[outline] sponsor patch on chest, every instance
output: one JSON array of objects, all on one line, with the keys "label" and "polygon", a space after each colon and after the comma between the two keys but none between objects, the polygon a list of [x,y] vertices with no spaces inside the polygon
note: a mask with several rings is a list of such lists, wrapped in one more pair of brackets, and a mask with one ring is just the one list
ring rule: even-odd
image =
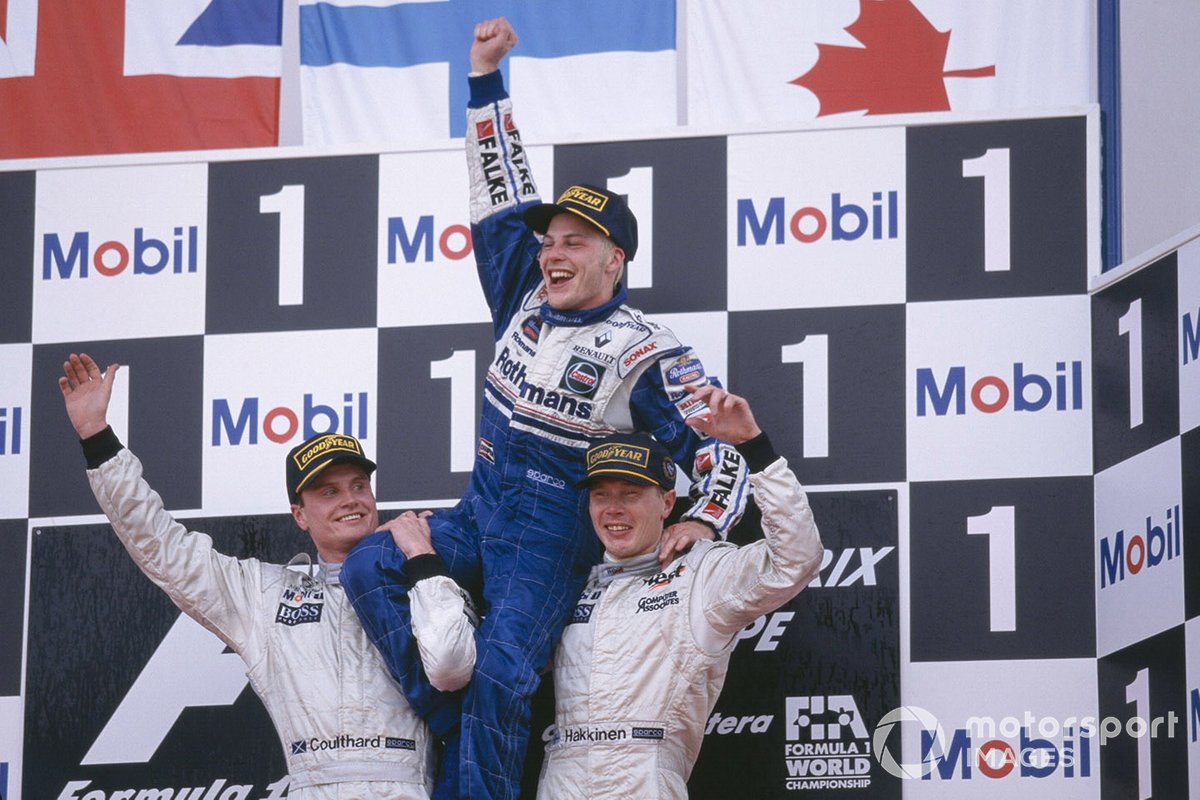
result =
[{"label": "sponsor patch on chest", "polygon": [[599,387],[605,372],[605,367],[574,355],[570,360],[561,378],[559,387],[581,396],[589,398],[593,397]]},{"label": "sponsor patch on chest", "polygon": [[324,590],[318,587],[304,588],[288,587],[283,590],[275,619],[276,623],[292,626],[307,623],[320,622],[324,606]]},{"label": "sponsor patch on chest", "polygon": [[574,609],[568,624],[587,624],[590,620],[593,611],[596,606],[592,603],[578,603]]},{"label": "sponsor patch on chest", "polygon": [[643,597],[638,600],[636,613],[651,612],[657,612],[680,603],[680,599],[676,590],[672,590],[661,594]]}]

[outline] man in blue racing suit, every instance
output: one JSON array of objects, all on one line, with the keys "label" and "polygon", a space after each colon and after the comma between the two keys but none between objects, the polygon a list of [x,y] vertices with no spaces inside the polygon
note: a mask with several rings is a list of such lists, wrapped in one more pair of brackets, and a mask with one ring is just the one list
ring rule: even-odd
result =
[{"label": "man in blue racing suit", "polygon": [[452,578],[480,595],[484,619],[476,635],[476,666],[464,696],[437,691],[425,680],[410,632],[405,585],[419,578],[406,572],[404,556],[386,534],[369,537],[346,559],[342,579],[366,628],[414,707],[446,743],[439,794],[453,794],[456,747],[460,796],[474,799],[517,797],[529,731],[531,699],[589,570],[601,555],[588,515],[587,493],[574,487],[585,477],[585,451],[594,442],[617,431],[650,433],[693,473],[692,504],[664,539],[663,558],[667,561],[700,537],[724,536],[741,515],[748,491],[747,470],[734,447],[700,437],[683,420],[707,408],[684,388],[710,382],[698,357],[671,332],[626,305],[626,289],[617,281],[637,249],[637,222],[623,198],[593,185],[573,185],[553,204],[540,202],[498,66],[517,41],[510,24],[502,18],[477,24],[471,55],[470,98],[466,142],[471,188],[471,231],[480,279],[492,316],[497,351],[485,379],[478,451],[467,491],[457,507],[429,518],[432,542]]}]

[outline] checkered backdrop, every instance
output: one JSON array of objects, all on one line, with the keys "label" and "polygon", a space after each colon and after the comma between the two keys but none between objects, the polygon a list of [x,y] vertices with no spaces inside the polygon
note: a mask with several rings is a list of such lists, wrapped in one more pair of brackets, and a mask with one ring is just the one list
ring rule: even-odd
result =
[{"label": "checkered backdrop", "polygon": [[[1200,252],[1194,244],[1088,296],[1098,276],[1098,117],[1093,110],[1017,120],[901,119],[857,127],[529,147],[529,157],[546,195],[581,179],[627,194],[641,222],[642,248],[628,275],[632,303],[674,328],[736,392],[743,393],[809,490],[828,551],[817,583],[743,632],[691,783],[692,797],[1124,797],[1185,782],[1184,737],[1200,704],[1195,563],[1183,550],[1185,509],[1197,503],[1198,339]],[[383,509],[448,505],[463,491],[471,461],[481,380],[492,354],[490,326],[471,260],[464,159],[452,147],[413,152],[256,154],[80,161],[0,174],[0,594],[0,796],[105,799],[129,790],[203,788],[206,797],[284,797],[280,747],[234,656],[180,614],[132,566],[97,513],[55,382],[64,355],[81,350],[123,366],[110,417],[170,509],[233,553],[281,560],[309,545],[287,517],[281,463],[286,449],[312,431],[336,428],[358,435],[379,464],[375,487]],[[1172,736],[1105,738],[1086,719],[1168,716],[1179,718]],[[548,688],[540,694],[526,785],[532,789],[552,702]],[[736,535],[756,536],[752,519]]]}]

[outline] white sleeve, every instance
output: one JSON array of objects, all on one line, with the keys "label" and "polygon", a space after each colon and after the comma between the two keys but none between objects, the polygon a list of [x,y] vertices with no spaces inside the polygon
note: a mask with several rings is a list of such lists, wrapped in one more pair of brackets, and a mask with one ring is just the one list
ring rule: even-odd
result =
[{"label": "white sleeve", "polygon": [[707,552],[699,565],[695,592],[690,613],[692,628],[697,641],[706,651],[714,652],[724,647],[731,637],[757,617],[776,609],[793,598],[818,574],[824,549],[805,492],[783,458],[778,458],[764,470],[749,476],[755,499],[762,513],[764,539],[743,547],[717,546]]},{"label": "white sleeve", "polygon": [[424,667],[431,684],[440,691],[452,691],[464,687],[470,680],[476,660],[475,633],[477,618],[469,597],[453,580],[445,576],[435,575],[416,582],[409,592],[413,633],[417,640]]},{"label": "white sleeve", "polygon": [[94,469],[88,470],[89,483],[102,509],[120,540],[140,570],[165,592],[173,603],[240,654],[250,645],[256,599],[261,593],[261,563],[252,559],[240,560],[217,552],[207,534],[189,531],[166,511],[161,498],[143,479],[141,461],[126,448]]}]

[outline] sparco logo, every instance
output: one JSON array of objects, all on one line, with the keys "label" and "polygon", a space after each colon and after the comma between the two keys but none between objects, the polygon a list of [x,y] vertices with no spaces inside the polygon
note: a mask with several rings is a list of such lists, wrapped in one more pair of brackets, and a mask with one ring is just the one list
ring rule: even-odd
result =
[{"label": "sparco logo", "polygon": [[677,592],[673,590],[658,596],[646,597],[639,600],[637,606],[637,613],[659,611],[670,606],[679,604],[679,600]]},{"label": "sparco logo", "polygon": [[551,486],[558,489],[565,489],[566,484],[564,480],[544,473],[531,468],[527,470],[526,477],[531,480],[540,483]]}]

